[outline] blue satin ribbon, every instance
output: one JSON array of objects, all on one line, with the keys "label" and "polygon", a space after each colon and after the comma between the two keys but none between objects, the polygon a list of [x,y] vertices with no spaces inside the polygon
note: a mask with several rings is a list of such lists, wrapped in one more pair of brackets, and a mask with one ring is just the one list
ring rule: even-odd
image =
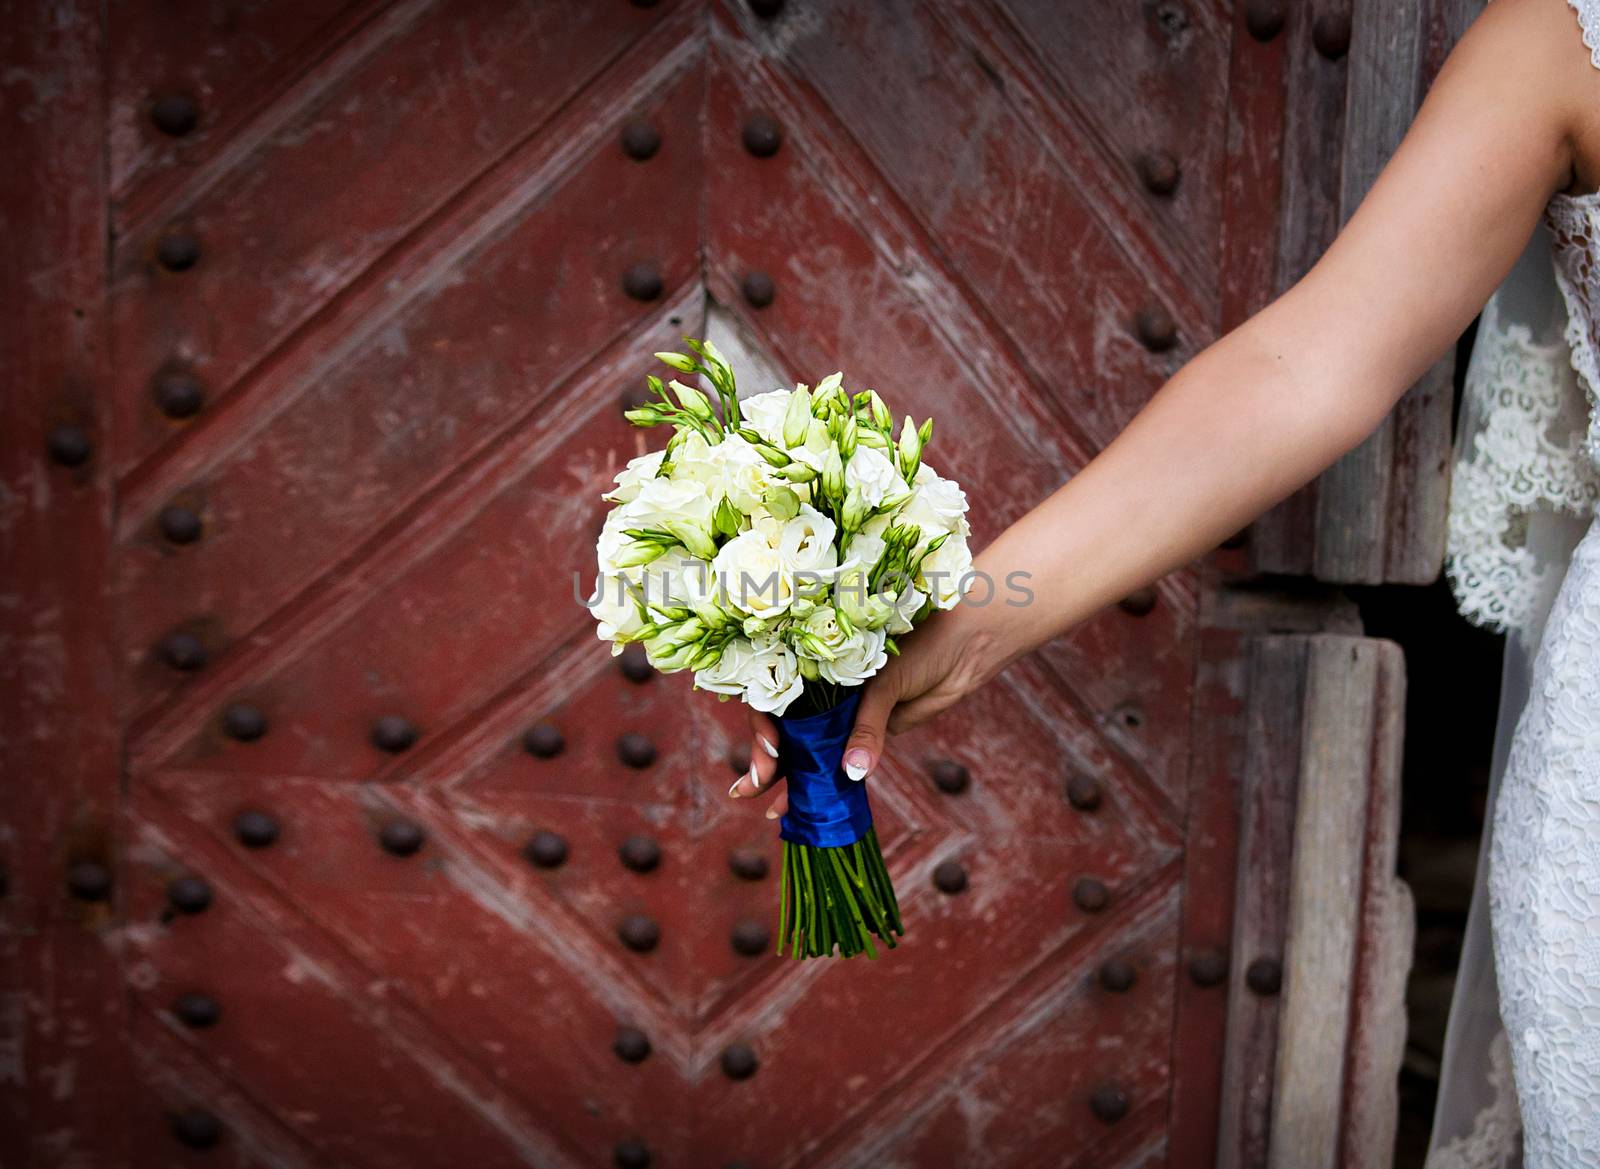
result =
[{"label": "blue satin ribbon", "polygon": [[780,774],[787,776],[788,812],[780,818],[780,838],[815,847],[842,847],[862,839],[873,824],[865,783],[850,780],[842,769],[842,757],[854,724],[862,690],[853,687],[843,701],[826,712],[800,718],[777,717]]}]

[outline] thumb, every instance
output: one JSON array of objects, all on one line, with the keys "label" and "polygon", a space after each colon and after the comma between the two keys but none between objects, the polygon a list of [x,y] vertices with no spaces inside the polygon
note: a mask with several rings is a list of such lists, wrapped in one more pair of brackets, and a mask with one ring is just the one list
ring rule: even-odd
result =
[{"label": "thumb", "polygon": [[865,686],[855,723],[843,760],[844,769],[850,780],[861,781],[874,771],[880,759],[884,745],[887,721],[897,699],[894,690],[881,676],[868,682]]}]

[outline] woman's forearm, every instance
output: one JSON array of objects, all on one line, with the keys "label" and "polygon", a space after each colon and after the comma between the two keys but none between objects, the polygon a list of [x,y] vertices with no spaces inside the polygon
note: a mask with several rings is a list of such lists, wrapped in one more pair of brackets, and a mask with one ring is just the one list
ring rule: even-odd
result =
[{"label": "woman's forearm", "polygon": [[[974,564],[997,584],[995,603],[962,607],[996,665],[1003,664],[1059,634],[1106,605],[1203,554],[1322,471],[1371,432],[1402,388],[1341,394],[1338,372],[1304,373],[1318,363],[1289,357],[1268,312],[1205,350],[1169,380],[1117,437],[1071,480],[1018,521],[983,551]],[[1025,605],[1005,605],[1005,584],[1012,573],[1024,573],[1033,599]]]}]

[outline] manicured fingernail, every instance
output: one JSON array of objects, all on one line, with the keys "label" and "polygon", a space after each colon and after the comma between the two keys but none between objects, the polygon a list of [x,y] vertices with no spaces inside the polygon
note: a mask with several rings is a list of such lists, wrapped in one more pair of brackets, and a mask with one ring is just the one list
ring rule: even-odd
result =
[{"label": "manicured fingernail", "polygon": [[770,819],[777,819],[779,815],[776,807],[770,807],[765,814],[765,818]]},{"label": "manicured fingernail", "polygon": [[848,777],[853,781],[861,781],[869,774],[870,756],[866,751],[858,748],[848,751],[844,757],[844,769]]},{"label": "manicured fingernail", "polygon": [[728,791],[728,795],[733,798],[741,798],[738,791],[739,786],[745,777],[742,775],[734,780]]},{"label": "manicured fingernail", "polygon": [[758,736],[758,740],[763,748],[769,756],[775,759],[778,757],[778,750],[768,740],[765,736]]}]

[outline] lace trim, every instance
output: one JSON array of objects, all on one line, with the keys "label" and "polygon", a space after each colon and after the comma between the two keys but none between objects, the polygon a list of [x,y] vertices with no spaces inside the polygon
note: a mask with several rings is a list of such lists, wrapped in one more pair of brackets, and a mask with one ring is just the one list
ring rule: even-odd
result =
[{"label": "lace trim", "polygon": [[[1591,409],[1585,454],[1592,464],[1600,465],[1600,411],[1596,411],[1596,387],[1600,385],[1600,364],[1597,360],[1591,323],[1600,319],[1600,277],[1595,263],[1600,244],[1593,226],[1594,206],[1585,198],[1556,195],[1547,206],[1545,219],[1554,239],[1554,275],[1567,311],[1565,338],[1570,354],[1570,362]],[[1593,18],[1600,23],[1600,7]]]},{"label": "lace trim", "polygon": [[1504,1029],[1497,1031],[1488,1049],[1489,1065],[1487,1080],[1493,1094],[1492,1101],[1476,1114],[1472,1129],[1435,1150],[1427,1159],[1425,1169],[1505,1169],[1520,1147],[1521,1123],[1517,1099],[1514,1089],[1509,1041]]},{"label": "lace trim", "polygon": [[1600,4],[1593,0],[1568,0],[1569,5],[1576,15],[1581,29],[1583,42],[1590,51],[1591,61],[1596,68],[1600,68]]},{"label": "lace trim", "polygon": [[1600,471],[1584,457],[1584,397],[1573,392],[1565,376],[1560,344],[1538,345],[1525,325],[1500,325],[1493,300],[1485,310],[1467,384],[1483,426],[1457,460],[1451,489],[1445,571],[1461,612],[1471,622],[1499,631],[1524,626],[1536,610],[1548,570],[1525,546],[1527,515],[1538,508],[1550,508],[1580,517],[1593,513],[1600,502]]}]

